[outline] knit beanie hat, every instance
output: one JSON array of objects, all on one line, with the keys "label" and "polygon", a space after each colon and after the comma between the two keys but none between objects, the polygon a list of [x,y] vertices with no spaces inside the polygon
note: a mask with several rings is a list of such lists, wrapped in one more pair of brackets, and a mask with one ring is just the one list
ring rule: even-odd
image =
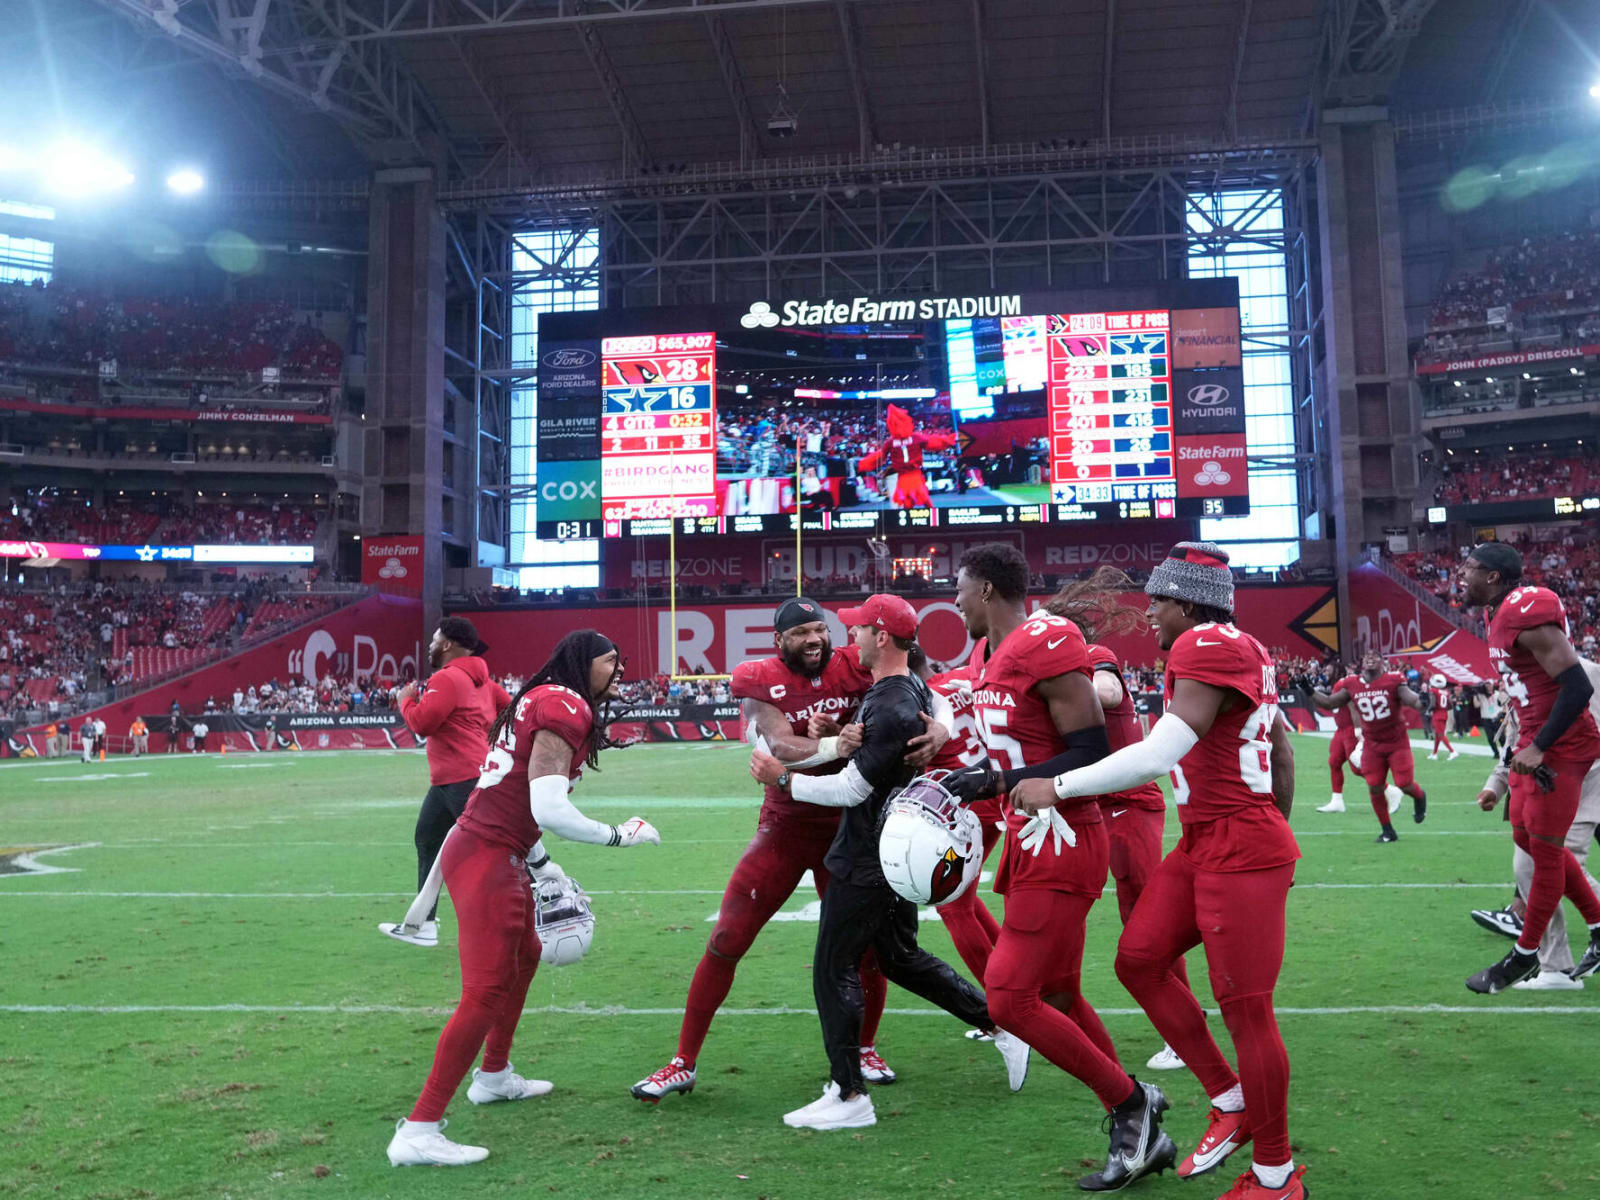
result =
[{"label": "knit beanie hat", "polygon": [[1153,596],[1163,596],[1232,613],[1234,587],[1227,552],[1212,542],[1180,542],[1174,545],[1167,558],[1153,570],[1145,587],[1146,593]]}]

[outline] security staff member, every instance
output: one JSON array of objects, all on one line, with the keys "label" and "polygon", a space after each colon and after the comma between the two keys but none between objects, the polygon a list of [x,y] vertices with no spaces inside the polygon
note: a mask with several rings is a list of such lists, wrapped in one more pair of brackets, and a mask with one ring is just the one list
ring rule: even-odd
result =
[{"label": "security staff member", "polygon": [[[918,628],[914,609],[901,597],[881,593],[839,613],[875,682],[863,700],[858,719],[864,728],[862,745],[843,772],[828,776],[791,775],[777,759],[757,749],[750,770],[757,779],[791,791],[794,800],[844,809],[837,835],[824,861],[830,877],[823,897],[812,979],[832,1081],[819,1100],[784,1116],[786,1125],[817,1129],[852,1128],[876,1123],[861,1073],[859,1045],[863,1003],[857,964],[867,949],[876,950],[880,966],[889,980],[941,1007],[971,1027],[994,1030],[983,993],[944,962],[917,947],[917,906],[897,895],[886,883],[879,861],[878,822],[891,791],[908,783],[914,774],[904,761],[906,742],[924,732],[935,701],[927,685],[909,670],[908,657]],[[1025,1057],[1027,1048],[1001,1033],[997,1045],[1010,1065],[1014,1052]]]}]

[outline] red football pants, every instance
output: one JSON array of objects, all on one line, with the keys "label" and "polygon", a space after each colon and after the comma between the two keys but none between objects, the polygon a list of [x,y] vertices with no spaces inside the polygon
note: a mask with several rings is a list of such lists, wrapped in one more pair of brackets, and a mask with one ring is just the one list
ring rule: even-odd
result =
[{"label": "red football pants", "polygon": [[1343,767],[1353,753],[1357,743],[1354,730],[1350,728],[1341,728],[1336,730],[1331,740],[1328,762],[1331,776],[1331,791],[1342,794],[1344,788],[1344,774]]},{"label": "red football pants", "polygon": [[[1126,927],[1137,902],[1161,863],[1165,811],[1133,808],[1120,809],[1113,807],[1104,811],[1110,838],[1110,873],[1116,884],[1116,895],[1122,924]],[[1185,987],[1190,987],[1184,962],[1180,957],[1172,968]]]},{"label": "red football pants", "polygon": [[1555,773],[1555,787],[1549,794],[1541,791],[1532,776],[1514,772],[1510,775],[1509,814],[1515,843],[1533,859],[1533,878],[1528,890],[1522,931],[1517,940],[1518,947],[1535,952],[1564,894],[1572,901],[1588,924],[1600,923],[1600,900],[1588,885],[1582,865],[1564,843],[1574,821],[1581,798],[1581,783],[1593,763],[1589,760],[1563,760],[1548,758],[1544,761]]},{"label": "red football pants", "polygon": [[[988,907],[979,897],[979,884],[975,882],[957,899],[938,907],[937,911],[959,955],[974,979],[981,982],[985,977],[989,958],[1001,927]],[[985,861],[1001,835],[992,818],[983,821],[983,857]]]},{"label": "red football pants", "polygon": [[1095,898],[1079,894],[1038,888],[1013,890],[1006,896],[1005,915],[983,979],[989,1013],[997,1025],[1028,1043],[1034,1050],[1090,1088],[1107,1110],[1126,1099],[1132,1085],[1101,1020],[1079,990],[1086,918]]},{"label": "red football pants", "polygon": [[[687,1064],[695,1064],[713,1018],[730,991],[738,963],[768,921],[794,893],[805,871],[812,871],[819,897],[825,890],[829,879],[823,860],[835,834],[814,828],[789,828],[764,820],[736,866],[723,895],[718,919],[690,985],[677,1053]],[[888,986],[873,951],[868,951],[858,968],[864,1003],[861,1046],[874,1045]]]},{"label": "red football pants", "polygon": [[1370,790],[1381,794],[1390,775],[1396,785],[1403,789],[1414,782],[1414,755],[1410,741],[1388,745],[1374,745],[1369,738],[1362,752],[1362,772]]},{"label": "red football pants", "polygon": [[523,860],[510,850],[458,827],[442,849],[442,873],[457,914],[462,990],[456,1009],[439,1038],[431,1071],[410,1118],[415,1121],[438,1121],[480,1048],[484,1048],[483,1071],[490,1072],[504,1069],[529,986],[540,960],[541,945],[535,930],[533,900]]},{"label": "red football pants", "polygon": [[[1116,973],[1156,1028],[1213,1098],[1241,1084],[1256,1145],[1255,1160],[1271,1165],[1290,1160],[1287,1118],[1289,1059],[1274,1017],[1272,996],[1284,953],[1286,896],[1293,879],[1293,863],[1263,870],[1221,873],[1200,869],[1180,850],[1168,855],[1147,887],[1121,939],[1116,960]],[[1238,1054],[1239,1070],[1236,1076],[1212,1037],[1196,997],[1176,976],[1173,966],[1184,953],[1200,943],[1205,947],[1211,986]]]}]

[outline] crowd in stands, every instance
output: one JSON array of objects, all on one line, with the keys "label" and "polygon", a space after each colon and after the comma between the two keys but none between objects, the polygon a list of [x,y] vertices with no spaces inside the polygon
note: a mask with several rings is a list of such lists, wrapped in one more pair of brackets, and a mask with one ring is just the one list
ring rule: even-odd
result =
[{"label": "crowd in stands", "polygon": [[395,707],[390,681],[375,680],[370,676],[340,679],[330,674],[315,680],[291,675],[285,683],[276,678],[235,691],[229,696],[207,698],[204,713],[231,713],[239,715],[374,712],[387,711]]},{"label": "crowd in stands", "polygon": [[[1495,249],[1485,257],[1482,266],[1456,274],[1444,285],[1434,303],[1425,337],[1416,355],[1419,364],[1499,348],[1498,343],[1511,342],[1507,349],[1521,349],[1523,338],[1534,337],[1539,344],[1582,343],[1600,335],[1600,231],[1584,231],[1526,238],[1520,243]],[[1489,322],[1488,309],[1506,307],[1505,321]]]},{"label": "crowd in stands", "polygon": [[1491,457],[1451,457],[1444,462],[1434,494],[1435,504],[1450,506],[1500,502],[1521,499],[1592,494],[1594,487],[1600,483],[1600,462],[1588,455],[1496,455]]},{"label": "crowd in stands", "polygon": [[109,498],[101,505],[92,505],[84,498],[31,490],[14,495],[11,505],[0,507],[0,538],[113,545],[216,543],[221,544],[307,544],[317,537],[318,508],[290,501],[190,500],[171,495]]},{"label": "crowd in stands", "polygon": [[338,378],[342,365],[342,352],[310,318],[299,318],[288,304],[265,301],[229,301],[213,297],[179,296],[121,296],[55,284],[15,283],[0,285],[0,361],[34,365],[42,364],[93,367],[104,361],[115,361],[119,368],[160,372],[201,372],[236,375],[253,374],[274,365],[288,378]]}]

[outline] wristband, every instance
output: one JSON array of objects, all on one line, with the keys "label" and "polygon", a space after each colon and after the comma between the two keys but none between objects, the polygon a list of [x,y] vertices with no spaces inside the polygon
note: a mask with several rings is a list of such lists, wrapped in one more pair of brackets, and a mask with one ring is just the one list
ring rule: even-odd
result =
[{"label": "wristband", "polygon": [[536,870],[541,868],[550,862],[550,856],[546,851],[538,860],[527,859],[526,864],[528,868]]},{"label": "wristband", "polygon": [[839,758],[838,745],[838,736],[820,738],[817,743],[817,757],[825,759],[835,759]]},{"label": "wristband", "polygon": [[612,847],[619,846],[621,839],[621,834],[620,830],[616,825],[609,826],[610,831],[610,835],[606,845]]}]

